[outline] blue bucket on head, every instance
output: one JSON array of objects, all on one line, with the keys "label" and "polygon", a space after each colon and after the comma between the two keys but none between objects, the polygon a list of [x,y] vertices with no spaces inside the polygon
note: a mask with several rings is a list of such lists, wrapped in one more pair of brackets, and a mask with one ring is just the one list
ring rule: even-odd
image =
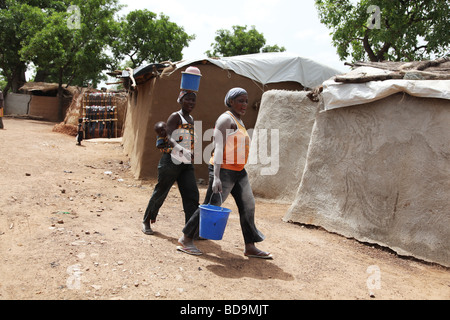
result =
[{"label": "blue bucket on head", "polygon": [[180,89],[198,92],[201,76],[200,71],[198,68],[194,67],[188,67],[185,72],[182,72],[182,75]]},{"label": "blue bucket on head", "polygon": [[231,209],[216,206],[209,204],[204,205],[200,205],[200,224],[199,233],[200,237],[207,239],[214,240],[220,240],[222,239]]}]

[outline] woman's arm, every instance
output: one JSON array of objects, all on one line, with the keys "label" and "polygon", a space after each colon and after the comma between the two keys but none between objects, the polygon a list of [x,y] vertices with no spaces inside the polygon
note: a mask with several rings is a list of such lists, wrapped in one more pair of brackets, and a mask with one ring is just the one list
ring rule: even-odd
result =
[{"label": "woman's arm", "polygon": [[169,117],[166,124],[166,130],[169,143],[173,148],[176,151],[180,152],[180,157],[182,153],[186,159],[191,159],[192,155],[191,152],[192,151],[185,148],[176,141],[172,136],[172,134],[177,131],[180,124],[181,124],[181,120],[180,116],[177,112],[173,112]]},{"label": "woman's arm", "polygon": [[179,125],[181,120],[179,115],[176,111],[169,116],[169,117],[166,123],[166,130],[168,139],[171,146],[175,147],[175,146],[179,144],[172,138],[172,133],[177,129]]},{"label": "woman's arm", "polygon": [[223,162],[223,154],[227,136],[227,130],[231,129],[233,124],[231,118],[226,115],[221,115],[218,119],[215,126],[214,133],[214,178],[212,188],[214,193],[222,192],[222,184],[220,178],[220,172],[221,166]]}]

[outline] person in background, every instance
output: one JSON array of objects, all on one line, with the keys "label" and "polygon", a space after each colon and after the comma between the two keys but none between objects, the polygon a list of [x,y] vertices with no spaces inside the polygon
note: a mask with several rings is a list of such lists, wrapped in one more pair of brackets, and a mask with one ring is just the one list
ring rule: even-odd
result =
[{"label": "person in background", "polygon": [[[264,235],[256,228],[254,220],[255,210],[255,201],[246,170],[244,168],[248,158],[250,139],[242,119],[248,106],[248,93],[243,88],[232,88],[225,97],[225,105],[230,109],[218,117],[214,131],[214,152],[209,163],[209,184],[204,203],[213,205],[220,206],[230,193],[234,198],[239,211],[241,227],[245,244],[244,255],[248,257],[267,259],[271,259],[272,255],[257,248],[254,243],[264,241]],[[193,240],[198,232],[199,224],[200,209],[197,209],[183,229],[183,235],[178,241],[180,245],[177,250],[194,255],[201,255],[202,253],[195,245]],[[221,192],[222,198],[216,195]]]},{"label": "person in background", "polygon": [[0,89],[0,129],[4,129],[3,121],[4,107],[4,99],[2,91]]},{"label": "person in background", "polygon": [[81,141],[82,141],[84,137],[84,133],[83,118],[79,118],[78,121],[77,131],[77,135],[76,139],[77,141],[77,145],[81,145]]},{"label": "person in background", "polygon": [[194,172],[194,167],[192,161],[194,146],[194,119],[190,114],[196,106],[196,92],[186,91],[181,91],[177,101],[181,106],[181,110],[175,112],[170,115],[166,123],[166,133],[171,147],[162,149],[162,155],[158,165],[158,180],[148,204],[144,216],[142,226],[142,232],[148,235],[155,234],[150,225],[155,222],[160,208],[163,204],[171,188],[176,181],[181,195],[186,223],[199,206],[199,193]]}]

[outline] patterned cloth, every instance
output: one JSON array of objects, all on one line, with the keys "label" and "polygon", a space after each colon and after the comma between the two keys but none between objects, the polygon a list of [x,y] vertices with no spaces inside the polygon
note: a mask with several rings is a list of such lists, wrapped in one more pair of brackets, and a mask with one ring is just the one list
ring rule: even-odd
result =
[{"label": "patterned cloth", "polygon": [[157,136],[156,145],[157,148],[160,149],[161,152],[166,153],[170,153],[172,150],[172,148],[169,143],[168,137],[163,137]]},{"label": "patterned cloth", "polygon": [[184,90],[182,90],[179,95],[178,99],[177,100],[178,103],[181,104],[181,101],[184,97],[185,96],[190,93],[192,93],[196,96],[197,96],[196,92]]}]

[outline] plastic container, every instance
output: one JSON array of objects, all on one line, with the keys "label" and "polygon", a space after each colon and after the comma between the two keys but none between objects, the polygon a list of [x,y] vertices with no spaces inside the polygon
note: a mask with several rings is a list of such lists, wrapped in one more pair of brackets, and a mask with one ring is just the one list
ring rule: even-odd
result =
[{"label": "plastic container", "polygon": [[206,205],[200,205],[200,224],[199,233],[200,237],[207,239],[214,240],[220,240],[222,239],[231,209],[221,207],[208,204]]},{"label": "plastic container", "polygon": [[187,90],[197,92],[199,88],[200,82],[200,80],[202,76],[199,69],[191,66],[186,69],[186,71],[182,72],[182,75],[180,88],[184,90]]}]

